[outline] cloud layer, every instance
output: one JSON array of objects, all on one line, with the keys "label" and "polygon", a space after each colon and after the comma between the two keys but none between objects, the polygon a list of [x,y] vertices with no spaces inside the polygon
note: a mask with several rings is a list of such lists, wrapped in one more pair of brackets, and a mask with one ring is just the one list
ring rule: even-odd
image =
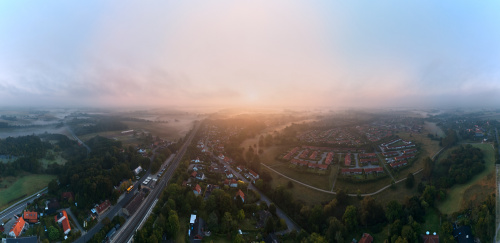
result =
[{"label": "cloud layer", "polygon": [[0,55],[0,103],[4,105],[151,106],[319,106],[345,107],[404,106],[474,106],[500,104],[500,27],[499,4],[495,2],[419,1],[406,2],[392,1],[373,3],[336,3],[313,1],[256,1],[165,1],[150,3],[131,1],[88,1],[84,3],[50,2],[37,3],[18,1],[0,2]]}]

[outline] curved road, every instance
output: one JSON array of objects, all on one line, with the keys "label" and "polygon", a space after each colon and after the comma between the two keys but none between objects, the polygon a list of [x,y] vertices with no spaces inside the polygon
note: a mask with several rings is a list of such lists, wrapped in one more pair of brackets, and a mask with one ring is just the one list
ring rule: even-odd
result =
[{"label": "curved road", "polygon": [[[281,173],[262,163],[260,164],[264,166],[268,169],[285,178],[289,180],[309,188],[318,191],[329,194],[331,194],[335,195],[337,193],[333,191],[330,191],[315,187],[305,183],[299,181],[289,177]],[[390,184],[374,192],[370,193],[361,194],[361,196],[370,196],[375,195],[385,190],[391,186]],[[440,154],[440,152],[445,148],[441,148],[437,153],[433,155],[432,159],[435,159],[436,156]],[[399,183],[407,179],[405,178],[404,178],[397,181],[395,181],[395,184]],[[419,173],[424,169],[422,168],[413,173],[415,175]],[[355,194],[347,194],[350,196],[354,197],[359,195]]]}]

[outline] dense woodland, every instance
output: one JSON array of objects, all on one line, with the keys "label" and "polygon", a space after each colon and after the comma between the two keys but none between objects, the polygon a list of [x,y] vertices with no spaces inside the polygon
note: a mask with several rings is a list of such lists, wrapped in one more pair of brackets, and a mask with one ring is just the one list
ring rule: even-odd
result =
[{"label": "dense woodland", "polygon": [[[0,139],[0,154],[8,157],[9,158],[15,158],[14,162],[0,163],[0,176],[16,176],[22,171],[34,173],[42,173],[57,174],[59,165],[55,164],[48,165],[48,168],[44,168],[40,162],[41,159],[53,156],[53,153],[48,154],[48,150],[53,150],[56,152],[62,152],[62,157],[66,159],[70,159],[74,157],[78,157],[85,154],[85,149],[79,148],[76,142],[68,139],[65,135],[59,135],[46,134],[39,136],[32,135],[26,136],[21,136],[16,138],[10,137],[4,139]],[[54,141],[52,143],[48,142],[48,140]]]}]

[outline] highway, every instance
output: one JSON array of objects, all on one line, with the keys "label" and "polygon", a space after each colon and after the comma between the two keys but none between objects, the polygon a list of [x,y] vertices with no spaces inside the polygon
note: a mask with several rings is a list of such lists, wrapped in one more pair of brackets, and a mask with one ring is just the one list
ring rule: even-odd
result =
[{"label": "highway", "polygon": [[27,203],[31,203],[36,199],[38,194],[48,193],[46,192],[48,191],[47,187],[30,196],[25,198],[18,202],[10,206],[1,212],[0,213],[0,222],[3,222],[3,220],[12,217],[13,215],[22,213],[23,209],[26,207]]},{"label": "highway", "polygon": [[[112,242],[116,242],[120,243],[125,242],[130,242],[133,236],[138,228],[140,223],[144,220],[148,211],[153,203],[159,196],[173,175],[186,151],[194,136],[197,132],[199,128],[201,123],[197,121],[197,123],[187,139],[184,143],[182,147],[178,150],[176,156],[171,164],[164,174],[158,182],[156,186],[144,200],[145,200],[141,206],[134,215],[131,216],[124,225],[120,228]],[[128,195],[132,196],[132,193]]]}]

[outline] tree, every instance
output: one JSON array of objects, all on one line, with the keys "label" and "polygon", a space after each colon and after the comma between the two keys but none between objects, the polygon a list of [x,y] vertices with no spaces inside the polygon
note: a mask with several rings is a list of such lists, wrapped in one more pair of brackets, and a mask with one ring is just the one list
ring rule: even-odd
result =
[{"label": "tree", "polygon": [[348,230],[350,231],[356,228],[358,224],[358,213],[356,207],[352,205],[348,205],[346,209],[342,218],[343,221]]},{"label": "tree", "polygon": [[180,229],[180,224],[178,216],[176,211],[172,210],[171,210],[168,218],[167,231],[171,239],[175,239]]},{"label": "tree", "polygon": [[59,186],[56,180],[55,179],[51,181],[50,181],[48,185],[48,189],[49,193],[55,195],[59,189]]},{"label": "tree", "polygon": [[433,162],[430,157],[428,157],[424,159],[424,163],[423,176],[426,178],[430,178],[432,174],[433,170],[434,163]]},{"label": "tree", "polygon": [[217,215],[213,210],[209,215],[207,222],[207,225],[209,229],[213,231],[217,231],[218,229],[218,219]]},{"label": "tree", "polygon": [[50,226],[48,230],[49,235],[49,239],[52,241],[54,241],[58,239],[59,237],[59,230],[53,226]]},{"label": "tree", "polygon": [[395,220],[400,219],[403,215],[403,210],[402,206],[398,201],[394,200],[392,200],[387,204],[386,215],[386,216],[390,223],[394,222]]},{"label": "tree", "polygon": [[234,237],[233,243],[243,243],[245,242],[242,235],[240,234],[236,234],[235,239]]},{"label": "tree", "polygon": [[339,204],[344,205],[346,204],[348,199],[348,195],[346,191],[344,189],[340,189],[337,193],[336,198]]},{"label": "tree", "polygon": [[410,189],[411,188],[413,188],[414,184],[414,179],[415,181],[413,173],[410,172],[410,174],[409,172],[405,183],[406,187]]},{"label": "tree", "polygon": [[368,196],[363,199],[361,203],[360,214],[361,223],[366,226],[369,225],[373,225],[384,221],[385,219],[385,213],[381,205],[377,203],[376,202],[371,196]]},{"label": "tree", "polygon": [[269,206],[269,212],[270,212],[274,215],[276,215],[276,207],[274,203],[271,203]]},{"label": "tree", "polygon": [[275,226],[274,221],[272,217],[269,217],[266,222],[264,230],[266,234],[273,233],[275,230]]},{"label": "tree", "polygon": [[238,213],[237,217],[239,221],[243,221],[241,220],[245,219],[245,214],[243,209],[240,209],[238,212]]},{"label": "tree", "polygon": [[225,212],[223,217],[222,224],[223,228],[226,232],[230,232],[232,230],[233,220],[231,214],[229,212]]},{"label": "tree", "polygon": [[327,242],[324,237],[319,234],[315,232],[308,237],[308,238],[301,241],[301,242],[306,243],[327,243]]}]

